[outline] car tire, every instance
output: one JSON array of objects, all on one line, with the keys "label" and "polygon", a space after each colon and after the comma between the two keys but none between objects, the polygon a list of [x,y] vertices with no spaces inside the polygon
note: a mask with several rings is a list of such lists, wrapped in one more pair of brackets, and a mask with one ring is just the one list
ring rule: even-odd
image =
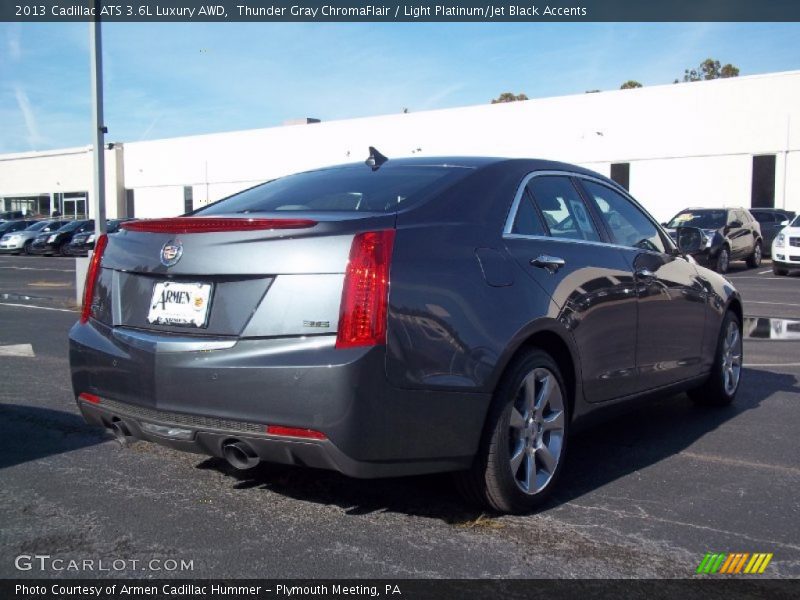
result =
[{"label": "car tire", "polygon": [[772,268],[773,274],[777,276],[787,276],[788,274],[788,270],[783,268],[778,267],[778,266],[773,263]]},{"label": "car tire", "polygon": [[23,253],[27,255],[32,255],[32,249],[31,251],[32,245],[32,241],[28,241],[24,243]]},{"label": "car tire", "polygon": [[757,241],[754,248],[752,254],[748,257],[747,262],[748,267],[752,268],[756,268],[760,266],[762,259],[762,249],[761,242]]},{"label": "car tire", "polygon": [[457,483],[463,495],[474,503],[503,513],[525,513],[537,508],[548,498],[556,484],[564,463],[569,421],[569,398],[559,368],[549,354],[537,349],[525,353],[510,365],[497,388],[488,414],[479,448],[470,470],[456,474]]},{"label": "car tire", "polygon": [[742,326],[735,312],[728,310],[723,320],[718,339],[714,363],[709,377],[704,384],[688,392],[689,396],[695,404],[702,406],[726,406],[732,403],[740,387],[743,356]]},{"label": "car tire", "polygon": [[714,270],[719,273],[723,274],[727,273],[729,267],[730,259],[730,254],[729,249],[725,246],[719,252],[714,266]]}]

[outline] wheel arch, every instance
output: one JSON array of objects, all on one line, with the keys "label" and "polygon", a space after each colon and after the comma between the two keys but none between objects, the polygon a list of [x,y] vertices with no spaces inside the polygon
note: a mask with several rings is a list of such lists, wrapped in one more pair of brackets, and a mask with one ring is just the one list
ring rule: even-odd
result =
[{"label": "wheel arch", "polygon": [[575,408],[581,393],[581,374],[579,355],[569,332],[557,322],[549,321],[545,323],[539,323],[527,329],[516,337],[516,341],[498,369],[491,388],[495,391],[503,376],[519,357],[532,349],[539,349],[549,354],[558,366],[567,389],[570,420],[575,419]]}]

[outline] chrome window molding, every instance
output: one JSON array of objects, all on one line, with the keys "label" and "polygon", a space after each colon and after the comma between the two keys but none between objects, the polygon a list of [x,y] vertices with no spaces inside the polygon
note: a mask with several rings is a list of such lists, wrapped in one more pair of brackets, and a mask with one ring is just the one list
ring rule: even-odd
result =
[{"label": "chrome window molding", "polygon": [[[672,242],[669,236],[665,236],[661,227],[643,207],[623,188],[615,182],[586,174],[568,171],[552,170],[533,171],[525,176],[519,185],[506,220],[502,237],[506,239],[531,239],[583,244],[594,246],[613,247],[628,250],[635,249],[657,255],[670,254],[669,250],[675,248],[670,246]],[[656,228],[661,233],[662,240],[667,244],[667,252],[655,251],[602,241],[582,240],[574,238],[558,238],[547,235],[529,235],[512,233],[513,225],[521,202],[528,184],[533,178],[542,176],[562,176],[590,181],[603,185],[619,193],[634,204]]]}]

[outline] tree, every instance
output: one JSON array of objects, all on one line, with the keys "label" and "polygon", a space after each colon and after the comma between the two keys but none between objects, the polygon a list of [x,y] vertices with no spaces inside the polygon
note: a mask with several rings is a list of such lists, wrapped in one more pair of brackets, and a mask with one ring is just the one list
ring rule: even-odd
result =
[{"label": "tree", "polygon": [[722,66],[720,61],[710,58],[704,61],[695,69],[686,69],[684,74],[683,81],[688,82],[718,79],[736,77],[739,75],[739,69],[733,65],[729,63]]},{"label": "tree", "polygon": [[628,80],[620,86],[620,89],[630,89],[639,88],[643,87],[642,84],[637,81],[633,80]]},{"label": "tree", "polygon": [[491,100],[491,104],[504,103],[528,100],[529,98],[523,93],[516,95],[510,92],[501,93],[499,97]]}]

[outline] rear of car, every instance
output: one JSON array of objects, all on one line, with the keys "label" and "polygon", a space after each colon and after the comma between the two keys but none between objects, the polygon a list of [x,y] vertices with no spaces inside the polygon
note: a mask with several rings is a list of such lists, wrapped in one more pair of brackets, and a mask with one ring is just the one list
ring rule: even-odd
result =
[{"label": "rear of car", "polygon": [[[88,421],[115,430],[118,436],[149,440],[194,452],[226,457],[232,464],[245,468],[260,460],[335,469],[353,476],[396,475],[464,468],[473,449],[451,432],[450,415],[470,394],[434,395],[423,390],[400,389],[387,382],[385,362],[389,282],[398,211],[423,202],[471,172],[471,168],[436,165],[399,165],[372,169],[361,164],[290,176],[247,190],[183,218],[126,222],[117,234],[99,238],[90,264],[81,319],[69,333],[73,389],[80,409]],[[412,414],[415,426],[412,434],[406,429]]]}]

